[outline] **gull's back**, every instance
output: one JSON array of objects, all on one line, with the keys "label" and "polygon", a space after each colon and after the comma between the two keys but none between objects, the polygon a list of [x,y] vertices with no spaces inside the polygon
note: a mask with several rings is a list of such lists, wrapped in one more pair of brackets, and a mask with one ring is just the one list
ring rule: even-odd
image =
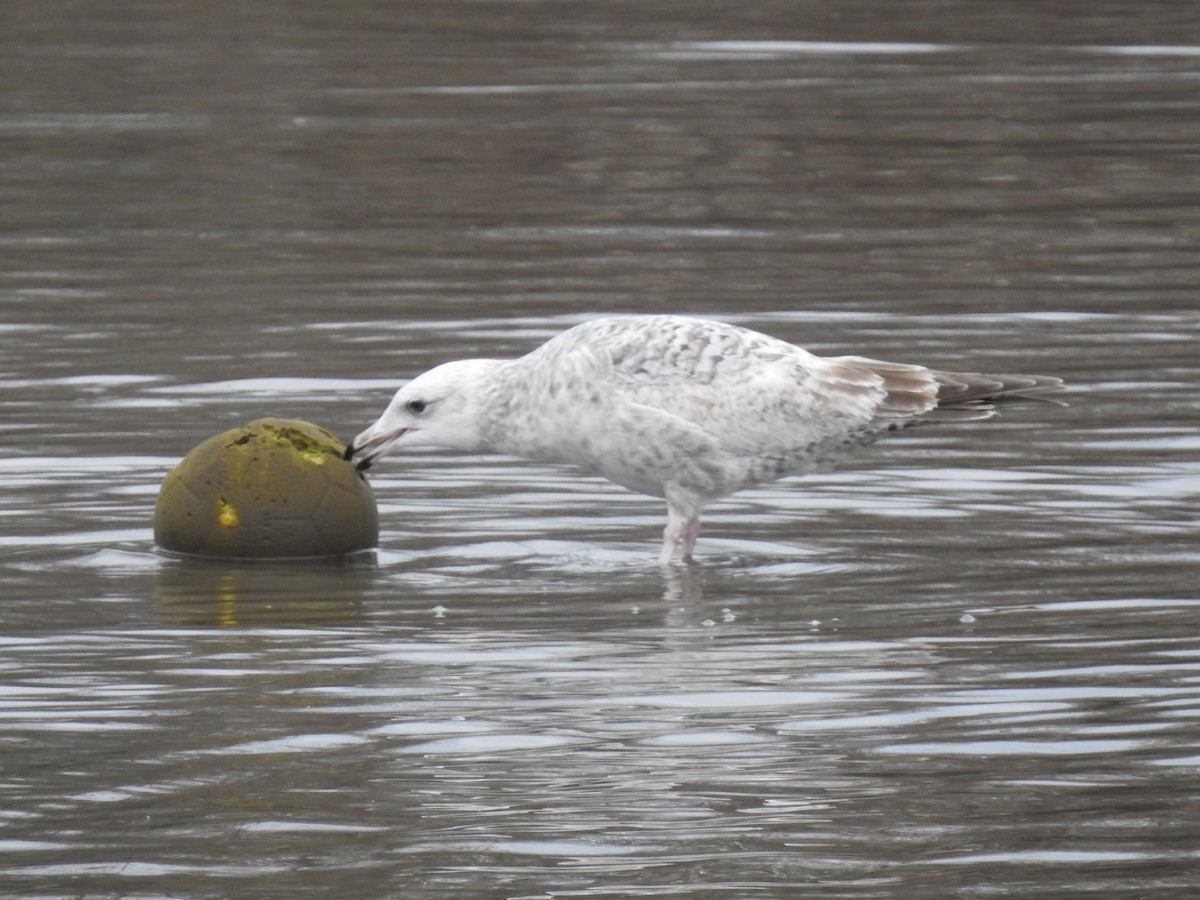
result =
[{"label": "gull's back", "polygon": [[523,382],[504,393],[526,398],[520,409],[507,410],[510,432],[495,443],[500,451],[582,464],[629,488],[663,497],[674,482],[701,502],[755,483],[828,467],[854,446],[873,440],[876,434],[936,407],[937,383],[932,373],[918,366],[889,365],[884,375],[859,360],[822,358],[780,340],[725,323],[671,316],[638,316],[596,320],[570,329],[515,362],[509,376]]}]

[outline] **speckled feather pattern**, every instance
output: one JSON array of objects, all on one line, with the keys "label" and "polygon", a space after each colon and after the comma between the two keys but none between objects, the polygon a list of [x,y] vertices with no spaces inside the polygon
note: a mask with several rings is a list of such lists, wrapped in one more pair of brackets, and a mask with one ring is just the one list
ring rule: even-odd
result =
[{"label": "speckled feather pattern", "polygon": [[[877,412],[886,395],[881,379],[862,367],[826,361],[788,343],[722,323],[686,318],[653,316],[599,320],[573,328],[501,370],[496,380],[499,395],[513,400],[492,405],[486,432],[494,449],[514,455],[581,464],[630,489],[675,500],[684,515],[694,515],[708,501],[752,484],[830,466],[851,445],[865,443],[887,427]],[[935,405],[936,384],[926,373],[927,399],[920,412]]]},{"label": "speckled feather pattern", "polygon": [[[958,421],[990,417],[994,398],[1029,396],[1060,386],[1057,379],[1035,376],[1001,376],[938,372],[919,366],[854,357],[821,358],[784,341],[726,323],[675,316],[630,316],[594,320],[570,329],[517,360],[469,360],[436,368],[403,387],[378,423],[358,437],[351,449],[367,466],[397,441],[425,428],[427,443],[575,464],[635,491],[667,498],[668,524],[662,560],[667,561],[675,542],[682,539],[686,556],[698,532],[700,512],[710,501],[751,485],[832,467],[856,448],[891,430],[928,421]],[[458,419],[440,442],[420,418],[444,398],[446,420]],[[415,398],[423,407],[420,415],[406,413]]]}]

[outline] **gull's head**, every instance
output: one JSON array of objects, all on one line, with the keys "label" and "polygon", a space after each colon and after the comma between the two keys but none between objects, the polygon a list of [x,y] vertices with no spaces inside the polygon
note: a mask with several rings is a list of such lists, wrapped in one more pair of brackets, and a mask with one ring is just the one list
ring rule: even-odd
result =
[{"label": "gull's head", "polygon": [[359,470],[364,470],[397,447],[433,447],[469,451],[483,450],[484,439],[480,414],[490,375],[496,364],[494,360],[463,360],[440,365],[420,375],[399,389],[379,419],[356,437],[346,449],[345,458],[355,462]]}]

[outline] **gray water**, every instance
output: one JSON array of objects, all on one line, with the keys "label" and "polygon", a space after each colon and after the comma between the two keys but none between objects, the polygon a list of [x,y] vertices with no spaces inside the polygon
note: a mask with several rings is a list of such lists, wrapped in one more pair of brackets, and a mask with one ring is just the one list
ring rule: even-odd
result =
[{"label": "gray water", "polygon": [[[1200,888],[1200,442],[1197,391],[1200,291],[1200,14],[1188,3],[749,3],[738,4],[450,3],[5,4],[0,36],[0,896],[28,898],[154,898],[1194,896]],[[309,419],[347,438],[371,422],[400,381],[445,358],[514,355],[597,313],[657,311],[712,315],[830,353],[856,353],[952,368],[1058,374],[1070,406],[1018,405],[993,422],[911,433],[868,450],[837,472],[746,491],[711,508],[695,566],[656,567],[662,505],[561,468],[486,457],[420,454],[387,460],[372,475],[383,524],[379,550],[341,564],[198,562],[157,554],[149,526],[160,479],[197,442],[264,414]]]}]

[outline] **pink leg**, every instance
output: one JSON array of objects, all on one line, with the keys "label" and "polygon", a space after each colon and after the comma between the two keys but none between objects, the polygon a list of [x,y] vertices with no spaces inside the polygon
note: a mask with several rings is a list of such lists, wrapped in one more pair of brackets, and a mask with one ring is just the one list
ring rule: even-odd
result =
[{"label": "pink leg", "polygon": [[668,524],[664,532],[663,544],[658,561],[661,566],[670,565],[676,544],[682,542],[682,558],[686,561],[692,560],[692,553],[700,532],[701,524],[699,515],[689,519],[683,520],[669,518]]},{"label": "pink leg", "polygon": [[658,560],[659,566],[666,566],[670,564],[676,544],[684,534],[685,523],[670,518],[664,532],[662,548]]},{"label": "pink leg", "polygon": [[691,561],[693,557],[693,551],[701,530],[701,522],[699,516],[694,516],[685,523],[682,534],[682,543],[683,559],[686,561]]}]

